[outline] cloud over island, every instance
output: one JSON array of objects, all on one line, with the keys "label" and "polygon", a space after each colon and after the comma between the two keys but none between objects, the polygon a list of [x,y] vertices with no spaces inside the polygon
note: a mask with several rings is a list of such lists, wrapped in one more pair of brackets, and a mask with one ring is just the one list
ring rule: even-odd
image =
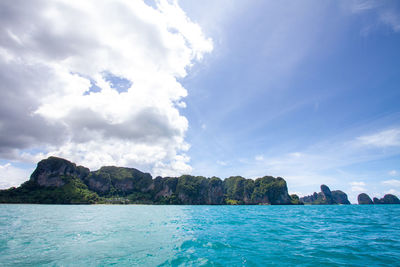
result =
[{"label": "cloud over island", "polygon": [[184,140],[188,126],[188,121],[180,112],[180,108],[185,107],[183,100],[188,91],[176,80],[185,76],[188,68],[213,49],[212,40],[204,36],[200,26],[192,22],[176,2],[160,1],[152,8],[141,1],[5,1],[0,2],[0,35],[0,91],[2,96],[0,106],[0,157],[4,159],[34,162],[49,155],[61,156],[92,168],[97,168],[102,165],[134,166],[155,174],[170,175],[190,171],[189,158],[185,153],[190,146]]}]

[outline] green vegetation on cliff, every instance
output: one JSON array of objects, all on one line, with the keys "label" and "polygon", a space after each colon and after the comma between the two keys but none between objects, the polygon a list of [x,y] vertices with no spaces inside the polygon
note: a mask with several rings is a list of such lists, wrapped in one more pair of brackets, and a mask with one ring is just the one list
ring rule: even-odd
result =
[{"label": "green vegetation on cliff", "polygon": [[78,178],[62,176],[61,178],[65,181],[65,184],[59,187],[51,186],[47,187],[38,185],[35,181],[29,180],[17,188],[12,188],[0,191],[0,203],[31,203],[54,204],[94,204],[100,200],[99,196],[94,192],[90,191],[86,185]]}]

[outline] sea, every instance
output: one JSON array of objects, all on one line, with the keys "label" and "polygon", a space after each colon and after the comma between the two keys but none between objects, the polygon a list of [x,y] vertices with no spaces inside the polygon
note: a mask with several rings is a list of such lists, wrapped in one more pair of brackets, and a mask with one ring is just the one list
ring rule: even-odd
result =
[{"label": "sea", "polygon": [[331,206],[178,206],[156,205],[26,205],[4,204],[0,206],[0,266],[400,266],[400,205],[353,205]]}]

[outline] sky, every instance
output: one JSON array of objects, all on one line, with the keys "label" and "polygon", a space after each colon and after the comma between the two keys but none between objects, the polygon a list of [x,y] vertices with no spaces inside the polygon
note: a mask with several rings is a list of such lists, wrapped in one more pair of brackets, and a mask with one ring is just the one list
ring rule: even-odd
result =
[{"label": "sky", "polygon": [[270,175],[283,177],[288,183],[289,192],[302,196],[318,192],[321,184],[326,184],[333,190],[344,190],[353,204],[358,194],[364,192],[373,197],[381,197],[388,192],[400,196],[400,3],[396,1],[318,1],[204,0],[156,1],[146,0],[86,1],[48,0],[18,1],[4,0],[0,5],[0,188],[17,186],[28,179],[38,161],[49,156],[59,156],[95,170],[104,165],[133,167],[155,175],[172,176],[188,174],[226,178],[235,175],[254,178]]}]

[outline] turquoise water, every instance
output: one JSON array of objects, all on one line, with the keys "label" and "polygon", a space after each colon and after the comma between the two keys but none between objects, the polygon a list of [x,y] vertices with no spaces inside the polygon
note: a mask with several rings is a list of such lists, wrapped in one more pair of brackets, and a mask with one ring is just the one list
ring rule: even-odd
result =
[{"label": "turquoise water", "polygon": [[353,266],[400,266],[400,205],[330,206],[203,206],[87,205],[68,206],[54,205],[0,205],[0,266],[131,266],[135,265],[146,266],[189,266],[263,266],[267,265],[334,266],[340,265]]}]

